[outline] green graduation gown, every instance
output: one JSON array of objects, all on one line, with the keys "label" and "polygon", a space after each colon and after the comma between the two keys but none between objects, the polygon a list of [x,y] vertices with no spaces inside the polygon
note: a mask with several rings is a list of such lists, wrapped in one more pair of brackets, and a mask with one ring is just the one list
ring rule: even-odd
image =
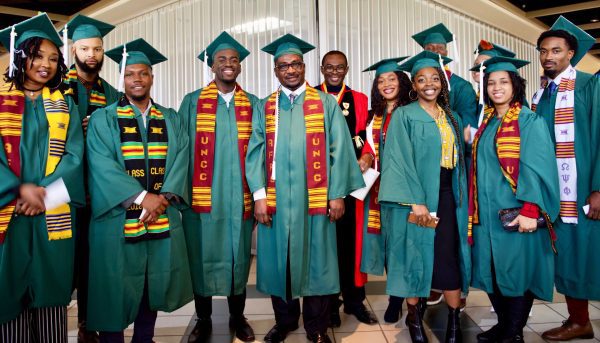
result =
[{"label": "green graduation gown", "polygon": [[454,113],[458,113],[458,117],[462,118],[462,123],[465,128],[468,124],[475,128],[478,127],[478,115],[477,108],[478,110],[477,97],[472,85],[468,81],[453,73],[449,81],[451,89],[449,96],[450,97],[449,101],[451,109]]},{"label": "green graduation gown", "polygon": [[[600,146],[600,80],[592,75],[577,70],[575,86],[574,116],[575,120],[575,152],[577,167],[577,195],[578,221],[577,225],[563,223],[559,216],[555,222],[557,237],[556,245],[558,252],[555,263],[556,267],[555,285],[558,292],[579,299],[600,300],[600,266],[598,259],[597,251],[600,246],[600,221],[589,220],[582,210],[587,198],[592,191],[600,191],[600,158],[598,146]],[[556,93],[550,98],[545,91],[536,108],[536,113],[540,114],[546,121],[551,136],[554,142],[554,111],[556,100]]]},{"label": "green graduation gown", "polygon": [[[183,211],[183,223],[195,294],[206,296],[241,294],[246,286],[250,269],[252,233],[254,218],[243,220],[243,191],[241,169],[238,147],[238,136],[234,103],[233,98],[228,108],[223,98],[219,95],[217,108],[212,193],[212,206],[211,213],[197,213],[187,206]],[[197,103],[201,89],[186,95],[179,109],[179,115],[184,122],[190,142],[189,157],[189,173],[187,191],[191,197],[195,150]],[[253,95],[246,93],[252,105],[259,100]],[[191,205],[191,199],[187,199],[187,203]]]},{"label": "green graduation gown", "polygon": [[[13,320],[27,307],[35,308],[68,305],[71,299],[73,274],[74,238],[48,241],[45,213],[35,216],[14,216],[8,227],[4,243],[0,247],[0,297],[2,304],[0,308],[0,324]],[[70,197],[72,223],[76,222],[74,206],[83,206],[85,202],[82,179],[83,136],[76,106],[71,99],[65,97],[70,115],[66,142],[65,153],[53,173],[45,177],[48,143],[48,123],[41,94],[33,101],[26,97],[22,123],[22,133],[20,146],[21,166],[21,176],[20,180],[9,168],[4,149],[0,149],[0,206],[4,206],[17,197],[13,190],[21,184],[30,183],[45,187],[61,177],[64,181]]]},{"label": "green graduation gown", "polygon": [[[292,298],[339,293],[339,282],[336,240],[336,224],[330,222],[329,217],[320,215],[308,216],[308,200],[306,180],[306,168],[305,129],[303,107],[305,92],[296,99],[294,106],[284,94],[280,96],[279,137],[277,141],[276,160],[276,194],[277,208],[270,227],[258,224],[257,261],[257,288],[261,292],[282,298],[286,298],[286,275],[288,254],[290,267]],[[347,125],[338,105],[333,97],[318,91],[324,108],[325,120],[326,149],[329,153],[328,174],[328,199],[332,200],[344,197],[354,190],[365,186],[355,156]],[[255,105],[253,117],[253,130],[246,158],[246,173],[250,189],[254,192],[266,186],[265,157],[265,119],[264,106],[267,98]]]},{"label": "green graduation gown", "polygon": [[[430,212],[437,212],[439,195],[441,148],[441,138],[438,127],[433,118],[422,109],[417,101],[395,110],[388,129],[385,145],[385,157],[383,161],[379,199],[382,208],[381,219],[386,251],[387,286],[385,291],[391,295],[403,297],[429,297],[433,271],[435,230],[417,226],[406,221],[412,207],[400,204],[425,204]],[[453,172],[452,185],[455,198],[457,221],[460,239],[459,260],[463,293],[467,291],[471,272],[470,251],[467,240],[468,209],[466,175],[465,168],[458,163]],[[460,150],[464,151],[462,134],[454,132]]]},{"label": "green graduation gown", "polygon": [[[116,112],[117,103],[95,111],[90,120],[87,135],[87,147],[90,191],[92,207],[92,220],[90,224],[90,264],[88,318],[87,326],[90,330],[115,332],[124,330],[136,318],[146,279],[148,288],[150,309],[171,312],[192,300],[192,290],[187,253],[180,212],[175,206],[169,206],[166,211],[169,219],[170,236],[163,239],[147,240],[135,243],[125,243],[124,228],[126,209],[122,206],[123,202],[143,191],[142,185],[135,179],[127,174],[120,146],[120,135]],[[182,121],[175,111],[156,105],[165,118],[168,136],[168,149],[162,193],[172,193],[182,199],[187,199],[186,192],[188,161],[188,141]],[[146,145],[146,132],[139,109],[132,105],[144,143]]]},{"label": "green graduation gown", "polygon": [[[83,84],[77,80],[77,104],[81,121],[87,116],[87,114],[89,103],[89,92]],[[100,82],[101,82],[104,90],[104,94],[106,98],[106,106],[110,105],[118,100],[119,94],[116,89],[107,82],[102,78],[100,78]]]},{"label": "green graduation gown", "polygon": [[554,258],[548,229],[539,229],[532,233],[507,232],[503,229],[497,213],[502,209],[522,207],[524,201],[536,204],[552,218],[557,216],[559,208],[559,192],[554,148],[543,119],[524,106],[519,116],[519,127],[521,135],[519,173],[516,195],[512,190],[501,170],[496,151],[495,135],[502,120],[495,118],[491,119],[478,144],[477,165],[477,176],[480,225],[474,225],[473,232],[474,244],[472,248],[473,276],[471,285],[488,293],[493,293],[492,272],[491,268],[493,260],[496,280],[502,295],[511,297],[522,296],[528,289],[539,299],[551,301],[553,296]]}]

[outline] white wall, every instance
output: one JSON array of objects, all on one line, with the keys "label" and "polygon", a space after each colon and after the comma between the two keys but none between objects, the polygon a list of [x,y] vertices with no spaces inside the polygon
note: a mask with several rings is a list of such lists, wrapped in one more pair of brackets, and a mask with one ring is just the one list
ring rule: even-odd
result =
[{"label": "white wall", "polygon": [[[528,31],[536,37],[539,33],[525,21],[511,21],[515,35],[490,25],[490,20],[481,21],[465,14],[465,9],[452,5],[451,0],[225,0],[169,0],[168,4],[136,17],[122,13],[116,8],[98,16],[107,21],[111,11],[118,18],[126,18],[104,40],[107,49],[142,36],[170,59],[155,67],[155,84],[153,96],[159,103],[176,108],[185,94],[204,85],[208,80],[203,77],[204,64],[195,58],[206,45],[223,30],[239,25],[255,23],[231,34],[250,50],[252,54],[243,62],[243,71],[239,81],[243,87],[260,97],[267,95],[278,86],[272,70],[272,57],[259,49],[284,33],[294,33],[319,48],[306,55],[307,79],[311,85],[320,82],[319,64],[322,55],[332,49],[340,49],[348,54],[350,66],[347,82],[351,87],[369,94],[370,90],[372,73],[360,73],[363,69],[382,58],[411,55],[422,49],[411,39],[411,35],[439,22],[446,24],[457,36],[460,64],[453,63],[452,70],[470,81],[470,75],[467,71],[472,65],[473,51],[481,38],[507,46],[516,52],[518,57],[534,62],[521,71],[530,84],[528,94],[532,94],[539,81],[538,56],[531,39],[523,39]],[[117,82],[117,65],[107,60],[103,74],[114,86]],[[469,1],[471,7],[493,6],[486,0]],[[274,17],[277,24],[267,27],[256,20]],[[498,7],[495,11],[498,17],[510,17],[510,13]],[[455,43],[451,43],[449,49],[452,58]],[[491,16],[489,8],[483,11]]]}]

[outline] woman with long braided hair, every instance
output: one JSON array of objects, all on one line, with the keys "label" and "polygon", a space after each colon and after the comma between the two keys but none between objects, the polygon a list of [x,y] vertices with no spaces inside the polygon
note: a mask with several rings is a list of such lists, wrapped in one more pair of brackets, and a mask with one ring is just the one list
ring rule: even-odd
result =
[{"label": "woman with long braided hair", "polygon": [[[85,203],[82,179],[83,136],[76,107],[71,99],[63,96],[60,88],[66,69],[60,49],[62,43],[46,13],[35,17],[0,31],[0,40],[10,51],[11,64],[5,74],[6,85],[0,88],[0,180],[0,270],[0,342],[67,342],[67,306],[71,300],[74,252],[72,223],[75,218],[75,207]],[[49,199],[56,199],[54,206]]]},{"label": "woman with long braided hair", "polygon": [[[472,286],[484,290],[488,295],[498,318],[498,323],[488,330],[477,335],[478,342],[524,342],[523,331],[535,298],[551,302],[553,295],[554,278],[553,229],[538,228],[538,218],[545,217],[547,222],[553,222],[558,215],[560,206],[558,176],[554,146],[543,117],[533,112],[521,103],[525,95],[525,80],[518,75],[518,68],[530,63],[519,59],[498,56],[483,62],[485,72],[483,80],[484,118],[474,138],[469,189],[469,240],[472,244],[473,268]],[[499,213],[508,211],[514,213],[507,219],[499,218]],[[480,65],[472,69],[480,70]]]},{"label": "woman with long braided hair", "polygon": [[470,278],[470,254],[467,243],[467,213],[466,174],[464,165],[462,127],[450,109],[446,76],[442,67],[451,60],[428,51],[423,51],[400,65],[400,69],[410,72],[412,77],[411,104],[399,108],[393,117],[389,126],[385,149],[385,160],[383,164],[379,199],[382,209],[382,230],[386,231],[387,271],[387,294],[406,298],[408,310],[406,321],[413,342],[428,342],[422,322],[426,303],[419,298],[427,298],[432,288],[443,290],[449,309],[446,342],[456,343],[462,341],[459,317],[461,291],[467,291]]}]

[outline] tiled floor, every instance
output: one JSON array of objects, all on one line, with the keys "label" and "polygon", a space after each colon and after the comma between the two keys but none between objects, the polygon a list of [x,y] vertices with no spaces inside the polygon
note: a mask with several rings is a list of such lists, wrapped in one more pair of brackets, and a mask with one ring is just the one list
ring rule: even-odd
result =
[{"label": "tiled floor", "polygon": [[[375,325],[366,325],[359,322],[352,316],[341,313],[342,323],[341,327],[329,331],[330,337],[336,342],[353,343],[410,342],[409,334],[404,323],[405,313],[398,323],[392,324],[383,322],[383,315],[387,305],[387,297],[384,293],[385,278],[371,277],[367,289],[367,306],[376,313],[380,323]],[[490,304],[486,294],[478,290],[472,290],[469,295],[466,308],[461,317],[462,328],[465,343],[476,342],[476,334],[487,329],[496,323],[496,315],[490,312]],[[556,294],[553,303],[536,301],[533,307],[533,313],[528,322],[525,334],[525,342],[544,342],[540,335],[543,331],[560,325],[567,315],[567,311],[563,296]],[[163,343],[187,342],[187,336],[195,324],[193,302],[172,313],[159,313],[155,333],[155,341]],[[256,334],[257,342],[262,342],[264,336],[274,324],[274,315],[269,298],[255,290],[256,277],[254,265],[251,272],[245,313]],[[215,343],[232,342],[239,342],[231,333],[228,327],[228,311],[225,297],[215,297],[213,303],[213,336],[211,342]],[[435,343],[444,342],[447,312],[443,303],[428,308],[425,319],[429,341]],[[600,302],[591,302],[589,310],[596,335],[595,339],[572,342],[600,342]],[[69,342],[77,342],[77,306],[74,301],[68,311],[69,319]],[[285,342],[296,343],[307,342],[301,322],[300,328],[288,336]],[[131,327],[126,330],[126,336],[131,336],[132,332]]]}]

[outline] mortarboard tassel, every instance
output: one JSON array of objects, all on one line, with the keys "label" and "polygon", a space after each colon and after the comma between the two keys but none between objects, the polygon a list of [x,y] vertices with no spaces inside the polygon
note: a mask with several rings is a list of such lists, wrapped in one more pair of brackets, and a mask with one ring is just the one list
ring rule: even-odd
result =
[{"label": "mortarboard tassel", "polygon": [[67,68],[71,67],[70,66],[69,60],[68,41],[68,26],[69,25],[65,24],[62,34],[63,48],[63,54],[64,62]]},{"label": "mortarboard tassel", "polygon": [[16,67],[14,60],[15,58],[15,39],[17,35],[14,25],[13,25],[11,29],[10,37],[9,58],[9,73],[8,75],[11,79],[14,75]]},{"label": "mortarboard tassel", "polygon": [[448,91],[452,90],[451,89],[451,88],[448,76],[446,71],[445,70],[442,55],[440,54],[438,54],[439,60],[438,60],[442,71],[446,80],[448,87]]},{"label": "mortarboard tassel", "polygon": [[484,104],[484,84],[483,86],[484,72],[485,68],[484,64],[485,60],[480,64],[479,71],[479,103],[481,106],[481,110],[479,114],[478,115],[478,127],[481,126],[482,120],[483,122]]},{"label": "mortarboard tassel", "polygon": [[126,45],[124,45],[123,48],[122,58],[121,63],[122,63],[120,73],[119,79],[118,90],[119,92],[123,92],[124,88],[124,76],[126,64],[127,53],[126,49]]},{"label": "mortarboard tassel", "polygon": [[207,85],[210,83],[211,79],[211,72],[207,57],[207,49],[205,49],[203,54],[204,56],[204,61],[205,65],[203,69],[204,72],[203,79],[204,84]]}]

